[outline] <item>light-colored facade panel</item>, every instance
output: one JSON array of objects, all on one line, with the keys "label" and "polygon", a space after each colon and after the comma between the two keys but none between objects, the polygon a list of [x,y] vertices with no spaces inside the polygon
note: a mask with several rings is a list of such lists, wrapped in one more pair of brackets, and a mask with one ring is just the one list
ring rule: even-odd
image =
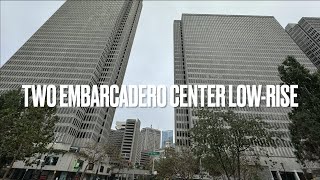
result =
[{"label": "light-colored facade panel", "polygon": [[[123,80],[140,14],[142,6],[142,1],[127,1],[123,0],[115,1],[107,0],[105,1],[66,1],[5,64],[1,68],[0,93],[12,89],[16,89],[20,87],[24,84],[50,84],[59,85],[63,84],[78,85],[99,85],[104,84],[109,85],[114,84],[121,85]],[[57,113],[60,119],[55,128],[56,143],[60,143],[57,147],[68,150],[72,146],[81,147],[85,146],[89,142],[107,142],[113,118],[115,112],[115,108],[58,108]]]},{"label": "light-colored facade panel", "polygon": [[319,69],[320,69],[320,18],[314,17],[304,17],[297,23],[299,24],[288,24],[286,27],[286,31],[297,44],[301,49],[309,58],[314,65]]},{"label": "light-colored facade panel", "polygon": [[[314,72],[316,68],[313,64],[284,30],[274,17],[270,16],[249,16],[227,15],[207,15],[183,14],[181,21],[174,21],[174,58],[175,84],[179,85],[181,84],[196,85],[200,84],[238,85],[242,84],[251,85],[277,85],[282,82],[278,76],[277,67],[285,60],[288,55],[294,56],[298,61]],[[301,166],[297,164],[293,151],[293,147],[290,141],[290,134],[288,128],[290,121],[287,114],[292,110],[289,108],[267,108],[262,106],[254,108],[248,107],[239,107],[230,109],[246,117],[260,117],[274,127],[278,129],[277,133],[285,139],[281,142],[277,142],[278,148],[267,147],[269,153],[279,164],[283,163],[285,168],[290,171],[297,170],[301,171]],[[195,110],[191,108],[178,108],[175,108],[175,123],[176,147],[190,146],[192,143],[190,138],[189,129],[193,127],[197,120]],[[274,166],[275,169],[283,167]],[[227,108],[216,108],[221,110]]]}]

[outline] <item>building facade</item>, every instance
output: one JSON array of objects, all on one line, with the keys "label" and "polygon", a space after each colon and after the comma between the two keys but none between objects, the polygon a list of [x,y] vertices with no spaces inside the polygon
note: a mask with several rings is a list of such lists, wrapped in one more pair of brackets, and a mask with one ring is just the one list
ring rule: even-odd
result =
[{"label": "building facade", "polygon": [[161,148],[165,148],[166,146],[166,144],[170,146],[174,145],[173,144],[173,130],[164,130],[166,131],[162,131],[162,135],[161,146],[162,144]]},{"label": "building facade", "polygon": [[285,29],[286,31],[296,43],[300,48],[309,58],[315,66],[319,69],[320,69],[320,18],[318,17],[302,17],[298,23],[299,24],[288,24]]},{"label": "building facade", "polygon": [[126,126],[124,131],[122,143],[121,148],[121,153],[122,155],[130,164],[135,165],[137,156],[141,155],[140,154],[139,149],[140,128],[140,124],[141,124],[139,119],[127,119],[126,122]]},{"label": "building facade", "polygon": [[123,140],[124,132],[125,134],[125,129],[120,129],[114,130],[112,129],[110,133],[109,138],[108,144],[113,147],[116,151],[121,151],[122,144]]},{"label": "building facade", "polygon": [[142,128],[141,133],[142,140],[141,147],[142,147],[141,150],[144,151],[151,151],[155,150],[160,149],[161,132],[160,130],[147,127],[146,128]]},{"label": "building facade", "polygon": [[[31,37],[0,69],[0,93],[13,89],[19,89],[23,84],[42,85],[52,84],[58,86],[62,84],[77,85],[110,85],[114,84],[121,85],[124,77],[140,14],[142,6],[142,1],[129,1],[123,0],[115,1],[108,0],[104,1],[66,1]],[[58,155],[53,158],[57,159],[57,165],[46,165],[42,168],[43,172],[48,178],[59,177],[62,179],[74,178],[78,172],[83,172],[87,162],[84,162],[84,166],[78,171],[74,168],[78,158],[73,153],[91,143],[98,142],[107,143],[109,139],[115,108],[63,108],[57,107],[57,113],[59,120],[55,128],[55,137],[54,148],[69,151],[66,155]],[[39,169],[41,167],[27,166],[21,161],[15,163],[13,167],[18,171],[24,171],[21,176],[26,172],[32,176],[35,169]],[[108,170],[108,163],[102,165],[96,166],[88,173],[97,174],[103,176],[110,174]],[[25,178],[29,178],[26,174]]]},{"label": "building facade", "polygon": [[[114,84],[121,85],[123,80],[136,30],[142,6],[142,1],[66,1],[6,63],[1,68],[0,93],[7,90],[20,88],[24,84],[53,84],[58,86],[62,84],[79,85],[109,85]],[[57,124],[55,130],[55,148],[59,149],[68,150],[72,147],[82,147],[91,142],[107,142],[115,111],[115,108],[58,108],[57,113],[60,120]]]},{"label": "building facade", "polygon": [[139,163],[141,166],[147,166],[150,162],[151,158],[149,154],[149,152],[153,152],[159,150],[160,148],[161,136],[161,132],[160,130],[148,127],[144,128],[142,128],[141,133],[141,142],[140,146],[141,146],[140,152],[140,156]]},{"label": "building facade", "polygon": [[[280,25],[274,17],[268,16],[249,16],[227,15],[207,15],[183,14],[181,20],[174,21],[174,80],[176,85],[194,85],[205,84],[234,85],[234,86],[242,84],[249,85],[276,85],[281,83],[278,73],[277,68],[285,59],[288,55],[292,55],[301,63],[313,71],[316,71],[315,67]],[[293,147],[290,141],[288,126],[290,122],[287,113],[292,110],[289,108],[269,108],[261,106],[255,108],[245,107],[241,108],[239,107],[231,109],[245,117],[260,117],[272,126],[278,129],[277,133],[281,134],[284,140],[277,143],[278,148],[269,147],[264,145],[268,152],[272,157],[273,162],[277,161],[277,165],[273,166],[267,162],[263,162],[265,166],[269,166],[270,170],[279,174],[279,171],[284,169],[289,172],[302,172],[300,164],[297,163],[293,151]],[[176,140],[175,144],[176,148],[187,147],[192,145],[189,132],[196,122],[195,109],[189,108],[175,108],[175,134]],[[264,88],[261,95],[265,95]],[[216,108],[221,110],[227,108]]]},{"label": "building facade", "polygon": [[109,145],[114,146],[115,150],[119,150],[122,157],[127,161],[133,165],[137,163],[139,163],[140,155],[140,146],[141,140],[140,125],[141,123],[139,119],[127,119],[127,120],[123,122],[117,121],[116,124],[116,130],[111,130]]}]

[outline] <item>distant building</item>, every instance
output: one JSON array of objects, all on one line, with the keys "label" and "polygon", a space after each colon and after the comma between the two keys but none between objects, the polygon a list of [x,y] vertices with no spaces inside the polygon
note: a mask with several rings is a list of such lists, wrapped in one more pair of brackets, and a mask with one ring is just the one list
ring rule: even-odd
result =
[{"label": "distant building", "polygon": [[124,133],[126,128],[126,121],[117,121],[116,124],[115,129],[117,130],[111,130],[108,143],[112,146],[114,146],[118,149],[121,149],[122,144],[123,140]]},{"label": "distant building", "polygon": [[109,137],[108,146],[111,146],[109,147],[113,148],[114,153],[110,155],[110,160],[109,164],[111,165],[116,164],[118,163],[116,159],[120,154],[121,153],[122,141],[123,141],[124,129],[114,130],[111,129]]},{"label": "distant building", "polygon": [[165,148],[167,144],[170,148],[173,143],[173,130],[164,130],[166,131],[162,131],[162,141],[161,139],[162,144],[161,148]]},{"label": "distant building", "polygon": [[142,151],[150,150],[151,151],[155,150],[160,149],[160,148],[161,131],[160,130],[147,127],[141,130],[142,140]]},{"label": "distant building", "polygon": [[109,138],[109,142],[108,142],[110,145],[115,147],[115,148],[120,150],[122,145],[123,137],[125,130],[123,129],[119,130],[111,130]]},{"label": "distant building", "polygon": [[140,160],[140,164],[141,166],[145,166],[149,164],[150,162],[150,158],[151,158],[148,153],[148,151],[141,151]]},{"label": "distant building", "polygon": [[136,163],[134,164],[140,164],[141,155],[142,149],[142,136],[141,131],[139,131],[139,135],[137,148],[136,153],[137,151],[136,155],[137,153],[136,159]]},{"label": "distant building", "polygon": [[147,127],[141,130],[141,142],[140,165],[144,166],[148,164],[150,161],[150,157],[148,154],[149,152],[158,150],[159,148],[160,150],[161,131],[160,130]]},{"label": "distant building", "polygon": [[124,156],[126,160],[128,160],[131,164],[135,164],[136,162],[137,152],[139,139],[140,129],[140,120],[138,119],[128,119],[126,122],[126,126],[123,138],[121,150],[122,155]]},{"label": "distant building", "polygon": [[134,165],[135,163],[140,161],[139,160],[140,154],[140,136],[141,138],[140,131],[140,120],[138,119],[128,119],[124,122],[116,122],[116,130],[111,130],[110,137],[110,142],[109,140],[110,145],[113,145],[120,150],[121,155],[129,162]]},{"label": "distant building", "polygon": [[161,148],[166,148],[173,147],[173,143],[170,141],[166,141],[164,147]]},{"label": "distant building", "polygon": [[318,17],[302,17],[298,23],[299,24],[288,24],[285,29],[286,31],[300,48],[309,58],[315,66],[319,69],[320,69],[320,18]]},{"label": "distant building", "polygon": [[126,125],[126,121],[117,121],[116,124],[115,129],[118,130],[125,129]]}]

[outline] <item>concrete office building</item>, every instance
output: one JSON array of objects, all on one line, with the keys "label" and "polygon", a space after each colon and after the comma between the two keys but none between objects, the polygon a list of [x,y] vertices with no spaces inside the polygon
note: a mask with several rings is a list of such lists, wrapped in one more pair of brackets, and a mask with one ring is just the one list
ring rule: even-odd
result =
[{"label": "concrete office building", "polygon": [[110,132],[108,144],[112,146],[114,146],[115,149],[121,151],[122,144],[123,140],[123,138],[126,128],[126,121],[116,121],[116,123],[115,130],[111,129],[111,132]]},{"label": "concrete office building", "polygon": [[[277,68],[285,59],[290,54],[311,70],[315,72],[316,68],[308,58],[284,30],[274,17],[266,16],[212,15],[183,14],[181,20],[174,21],[174,76],[175,84],[180,85],[185,84],[192,85],[203,84],[238,85],[242,84],[251,85],[277,85],[281,83],[278,73]],[[277,143],[278,148],[266,147],[273,161],[278,163],[274,166],[267,162],[263,165],[270,168],[274,176],[280,176],[279,171],[291,172],[290,175],[297,176],[297,172],[302,172],[302,167],[297,163],[290,140],[288,126],[290,122],[287,113],[292,110],[289,108],[267,108],[263,106],[258,108],[243,107],[231,109],[245,117],[260,117],[272,126],[277,128],[279,134],[282,134],[284,140]],[[175,128],[176,140],[175,145],[178,149],[192,144],[188,130],[193,127],[197,119],[194,109],[190,108],[175,108]],[[261,95],[265,95],[265,89],[264,88]]]},{"label": "concrete office building", "polygon": [[109,137],[109,139],[108,144],[114,147],[115,150],[117,150],[121,151],[122,143],[125,130],[126,129],[121,129],[117,130],[111,130]]},{"label": "concrete office building", "polygon": [[139,135],[137,148],[136,152],[137,152],[135,164],[137,165],[138,163],[140,165],[141,156],[142,154],[141,155],[142,149],[142,136],[141,131],[139,131]]},{"label": "concrete office building", "polygon": [[141,143],[140,125],[141,123],[139,119],[127,119],[127,120],[123,122],[117,121],[116,124],[116,130],[111,130],[109,145],[115,147],[115,150],[119,150],[121,152],[119,152],[126,160],[134,165],[135,163],[139,163],[140,155],[140,141]]},{"label": "concrete office building", "polygon": [[144,165],[148,162],[150,157],[147,152],[154,151],[160,149],[160,131],[156,129],[150,128],[144,128],[140,131],[140,119],[129,119],[123,122],[119,121],[116,122],[116,130],[111,130],[110,139],[110,144],[120,148],[121,154],[131,165],[138,165],[136,164]]},{"label": "concrete office building", "polygon": [[286,31],[296,43],[300,48],[309,58],[318,69],[320,69],[320,18],[318,17],[302,17],[298,23],[299,24],[288,24],[285,29]]},{"label": "concrete office building", "polygon": [[[0,92],[21,87],[24,84],[51,84],[58,85],[63,84],[78,85],[76,84],[99,85],[104,84],[109,85],[114,84],[121,85],[123,80],[142,6],[142,1],[110,1],[66,1],[42,26],[4,65],[1,69]],[[58,108],[57,112],[59,116],[60,120],[55,129],[56,141],[56,148],[67,150],[72,146],[79,147],[85,146],[89,142],[106,142],[109,134],[115,110],[114,108]]]},{"label": "concrete office building", "polygon": [[[62,84],[79,85],[85,84],[88,85],[109,85],[114,84],[121,85],[124,77],[142,6],[142,1],[112,1],[107,0],[105,1],[66,1],[1,68],[0,89],[0,93],[12,89],[18,89],[24,84],[53,84],[58,86]],[[75,149],[85,146],[89,143],[98,142],[107,143],[113,119],[115,108],[58,108],[57,113],[60,119],[55,128],[55,139],[54,148],[65,150]],[[63,156],[58,160],[70,168],[59,166],[42,168],[45,170],[65,171],[74,172],[72,165],[74,158]],[[65,172],[60,176],[63,178],[68,176]],[[105,167],[104,171],[99,173],[104,174],[107,172]]]},{"label": "concrete office building", "polygon": [[137,151],[140,149],[138,148],[139,144],[140,132],[140,124],[141,124],[139,119],[130,119],[126,120],[126,126],[124,131],[122,143],[121,148],[121,153],[124,158],[130,163],[131,163],[133,166],[136,162],[137,155],[141,153]]},{"label": "concrete office building", "polygon": [[147,127],[141,130],[142,141],[141,146],[142,147],[141,150],[144,151],[151,151],[155,150],[160,149],[161,132],[160,130]]},{"label": "concrete office building", "polygon": [[173,130],[164,130],[166,131],[162,131],[161,146],[162,144],[161,148],[165,148],[167,143],[168,147],[169,146],[173,145]]},{"label": "concrete office building", "polygon": [[149,154],[147,153],[150,151],[141,151],[140,160],[139,164],[141,165],[139,166],[147,166],[150,162],[151,158]]},{"label": "concrete office building", "polygon": [[150,162],[150,158],[151,158],[148,153],[151,152],[153,152],[160,149],[161,131],[157,129],[149,128],[151,127],[146,127],[141,130],[141,150],[139,162],[141,166],[145,166],[146,165]]}]

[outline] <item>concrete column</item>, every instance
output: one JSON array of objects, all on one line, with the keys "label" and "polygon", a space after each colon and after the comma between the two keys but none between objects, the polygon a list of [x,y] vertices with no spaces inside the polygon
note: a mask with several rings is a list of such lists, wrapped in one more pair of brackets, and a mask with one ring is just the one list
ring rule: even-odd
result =
[{"label": "concrete column", "polygon": [[295,180],[300,180],[300,179],[297,172],[296,171],[295,169],[294,174]]},{"label": "concrete column", "polygon": [[279,172],[280,171],[276,171],[277,178],[280,180],[282,180],[281,176]]}]

